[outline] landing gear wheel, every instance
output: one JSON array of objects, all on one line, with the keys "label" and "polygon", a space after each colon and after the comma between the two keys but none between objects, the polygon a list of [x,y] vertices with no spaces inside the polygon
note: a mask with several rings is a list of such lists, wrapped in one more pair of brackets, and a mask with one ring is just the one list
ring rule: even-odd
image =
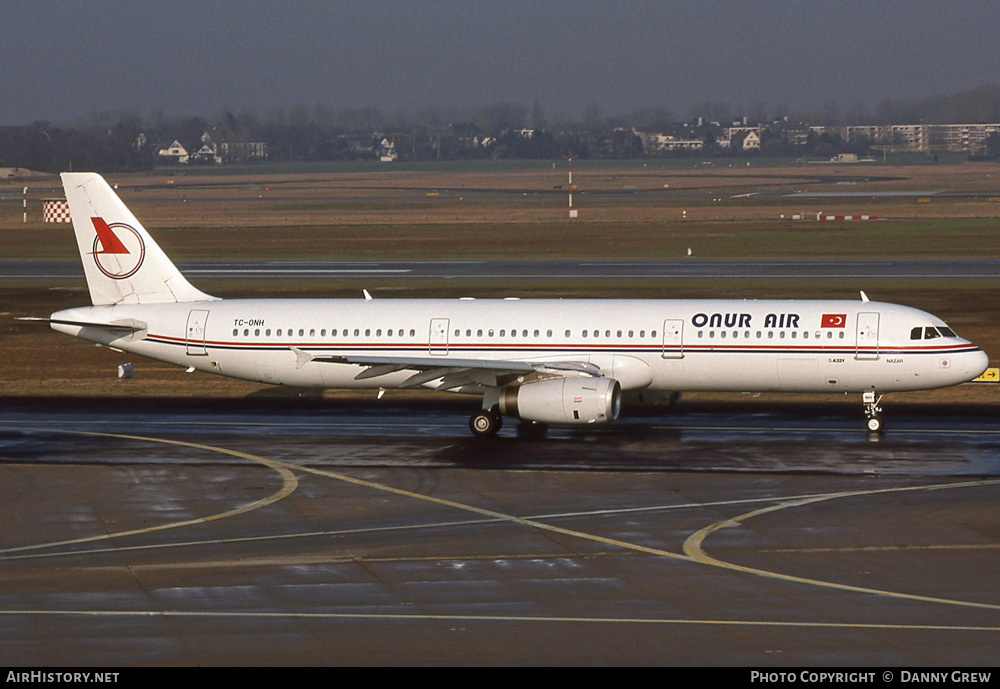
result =
[{"label": "landing gear wheel", "polygon": [[474,435],[481,437],[496,435],[502,427],[503,419],[501,415],[488,410],[483,410],[474,414],[470,417],[469,424],[470,429]]},{"label": "landing gear wheel", "polygon": [[867,419],[867,427],[869,432],[874,433],[880,433],[883,431],[884,425],[882,418],[879,416],[873,416]]}]

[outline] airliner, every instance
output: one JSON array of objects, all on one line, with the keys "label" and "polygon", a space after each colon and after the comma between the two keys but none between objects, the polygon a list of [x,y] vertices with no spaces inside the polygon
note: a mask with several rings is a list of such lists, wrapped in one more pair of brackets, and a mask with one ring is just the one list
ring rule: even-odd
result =
[{"label": "airliner", "polygon": [[507,416],[540,424],[601,424],[618,418],[623,398],[650,403],[670,400],[687,391],[859,393],[870,433],[883,432],[882,393],[946,387],[968,381],[985,372],[989,357],[932,314],[902,305],[870,301],[862,291],[860,300],[668,300],[372,299],[367,290],[357,299],[221,299],[204,294],[189,283],[101,176],[94,173],[63,173],[62,179],[93,305],[58,311],[45,320],[54,330],[120,350],[204,372],[270,384],[311,388],[385,389],[418,387],[480,396],[483,404],[469,419],[470,430],[477,436],[494,436]]}]

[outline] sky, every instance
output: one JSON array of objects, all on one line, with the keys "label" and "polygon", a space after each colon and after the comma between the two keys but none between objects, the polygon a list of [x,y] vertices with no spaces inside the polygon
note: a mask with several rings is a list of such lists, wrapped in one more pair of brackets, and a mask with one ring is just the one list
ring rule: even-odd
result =
[{"label": "sky", "polygon": [[812,109],[832,101],[840,107],[952,93],[986,83],[1000,83],[1000,3],[995,0],[787,0],[723,1],[476,0],[252,1],[219,0],[0,0],[0,125],[28,124],[39,119],[61,124],[101,111],[136,111],[144,117],[158,108],[168,115],[212,116],[227,107],[235,112],[251,108],[263,115],[278,107],[321,104],[333,108],[375,107],[387,112],[415,112],[425,108],[458,109],[501,102],[538,103],[549,120],[577,120],[594,104],[605,117],[647,107],[664,107],[684,119],[704,102],[723,101],[738,113],[762,106],[772,116],[779,108]]}]

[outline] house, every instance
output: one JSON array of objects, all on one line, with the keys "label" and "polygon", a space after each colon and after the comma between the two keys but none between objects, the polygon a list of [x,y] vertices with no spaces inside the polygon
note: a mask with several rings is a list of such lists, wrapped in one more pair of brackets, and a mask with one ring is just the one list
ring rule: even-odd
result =
[{"label": "house", "polygon": [[187,163],[190,157],[187,150],[178,140],[174,140],[170,145],[162,148],[158,152],[159,157],[167,162],[182,163]]},{"label": "house", "polygon": [[382,162],[392,162],[397,161],[398,157],[394,143],[387,138],[382,138],[378,146],[378,159]]},{"label": "house", "polygon": [[188,162],[214,164],[220,164],[222,159],[218,152],[217,146],[208,132],[204,132],[201,138],[202,145],[195,152],[189,156]]}]

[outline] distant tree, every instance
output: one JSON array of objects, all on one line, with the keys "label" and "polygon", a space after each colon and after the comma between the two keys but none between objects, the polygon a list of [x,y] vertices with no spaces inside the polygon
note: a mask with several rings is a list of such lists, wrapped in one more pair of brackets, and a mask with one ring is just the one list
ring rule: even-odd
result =
[{"label": "distant tree", "polygon": [[725,123],[731,121],[733,117],[733,112],[730,106],[724,101],[705,101],[696,105],[692,111],[692,120],[701,117],[710,122],[714,122]]},{"label": "distant tree", "polygon": [[477,108],[473,116],[473,124],[485,133],[495,136],[508,129],[519,129],[524,128],[528,119],[528,109],[522,104],[506,102],[501,102]]},{"label": "distant tree", "polygon": [[671,129],[675,119],[674,112],[662,106],[652,106],[631,111],[626,115],[611,119],[616,126],[630,127],[645,131],[664,132]]},{"label": "distant tree", "polygon": [[1000,133],[996,132],[988,134],[986,141],[986,153],[988,157],[995,158],[1000,157]]},{"label": "distant tree", "polygon": [[539,130],[544,129],[547,125],[539,100],[536,98],[534,101],[531,112],[530,126],[532,129]]},{"label": "distant tree", "polygon": [[598,127],[604,124],[604,120],[601,108],[596,102],[590,102],[585,108],[582,115],[582,123],[586,126],[590,128]]}]

